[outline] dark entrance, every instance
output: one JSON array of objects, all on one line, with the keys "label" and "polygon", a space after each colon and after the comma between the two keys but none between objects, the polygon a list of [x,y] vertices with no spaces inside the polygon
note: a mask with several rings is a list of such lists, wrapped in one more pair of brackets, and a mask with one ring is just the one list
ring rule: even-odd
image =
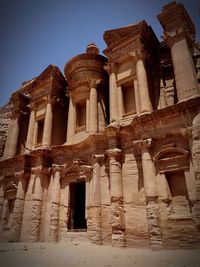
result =
[{"label": "dark entrance", "polygon": [[81,181],[83,182],[76,182],[70,183],[70,215],[68,229],[73,230],[86,230],[87,226],[86,227],[85,210],[85,187],[86,189],[85,181]]}]

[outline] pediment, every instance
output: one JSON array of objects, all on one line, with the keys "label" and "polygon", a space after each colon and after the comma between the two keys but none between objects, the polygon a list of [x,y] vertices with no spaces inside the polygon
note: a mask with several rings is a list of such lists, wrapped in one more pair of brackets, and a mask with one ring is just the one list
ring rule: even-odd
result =
[{"label": "pediment", "polygon": [[54,65],[49,65],[35,80],[33,84],[34,85],[36,86],[47,81],[47,80],[51,80],[55,77],[57,77],[63,79],[64,79],[64,77],[58,67]]},{"label": "pediment", "polygon": [[144,29],[148,27],[147,23],[144,21],[142,21],[136,24],[132,24],[121,28],[109,30],[107,32],[106,30],[103,37],[105,42],[106,42],[107,46],[109,46],[115,43],[116,43],[122,39],[123,39],[131,34],[136,35],[144,31]]},{"label": "pediment", "polygon": [[55,78],[55,80],[60,82],[61,83],[66,83],[65,79],[58,67],[54,65],[50,64],[46,69],[42,71],[40,75],[36,77],[29,81],[24,82],[22,85],[23,90],[31,94],[35,89],[49,82],[52,82]]}]

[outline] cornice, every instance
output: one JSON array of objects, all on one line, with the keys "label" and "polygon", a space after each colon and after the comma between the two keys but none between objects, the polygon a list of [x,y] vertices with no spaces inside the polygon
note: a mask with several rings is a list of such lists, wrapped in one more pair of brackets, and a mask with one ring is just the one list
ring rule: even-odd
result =
[{"label": "cornice", "polygon": [[141,34],[134,36],[131,34],[123,38],[117,42],[111,45],[103,51],[104,54],[113,60],[118,56],[118,58],[121,54],[121,56],[125,53],[131,52],[131,51],[139,49],[142,45],[142,38]]},{"label": "cornice", "polygon": [[17,173],[21,172],[28,171],[29,167],[29,156],[24,154],[22,155],[23,154],[4,160],[2,159],[0,162],[0,176],[3,175],[12,175],[17,172]]}]

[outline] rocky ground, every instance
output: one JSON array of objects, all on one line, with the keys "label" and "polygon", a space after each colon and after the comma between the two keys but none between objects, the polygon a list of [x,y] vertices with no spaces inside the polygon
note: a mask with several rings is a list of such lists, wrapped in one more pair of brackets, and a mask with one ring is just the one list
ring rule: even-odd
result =
[{"label": "rocky ground", "polygon": [[58,244],[46,243],[18,243],[0,244],[0,266],[3,267],[56,267],[82,267],[86,266],[97,267],[131,267],[135,266],[140,267],[183,267],[200,267],[200,249],[188,250],[177,250],[153,251],[146,249],[119,248],[108,246],[99,246],[84,242],[72,242],[70,243],[62,243]]}]

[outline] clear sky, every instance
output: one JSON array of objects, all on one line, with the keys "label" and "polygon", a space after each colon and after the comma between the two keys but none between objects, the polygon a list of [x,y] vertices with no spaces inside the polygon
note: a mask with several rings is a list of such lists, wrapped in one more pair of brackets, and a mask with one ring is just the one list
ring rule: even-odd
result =
[{"label": "clear sky", "polygon": [[[88,43],[95,42],[99,48],[101,53],[106,47],[103,38],[104,31],[129,25],[145,19],[152,27],[159,39],[162,34],[162,29],[156,16],[161,12],[163,5],[172,1],[162,0],[1,0],[0,11],[0,106],[4,105],[8,100],[12,92],[16,91],[20,86],[23,81],[29,80],[37,76],[50,64],[54,64],[58,66],[63,74],[65,63],[72,57],[84,52]],[[200,42],[200,0],[182,0],[192,19],[196,27],[197,41]]]}]

